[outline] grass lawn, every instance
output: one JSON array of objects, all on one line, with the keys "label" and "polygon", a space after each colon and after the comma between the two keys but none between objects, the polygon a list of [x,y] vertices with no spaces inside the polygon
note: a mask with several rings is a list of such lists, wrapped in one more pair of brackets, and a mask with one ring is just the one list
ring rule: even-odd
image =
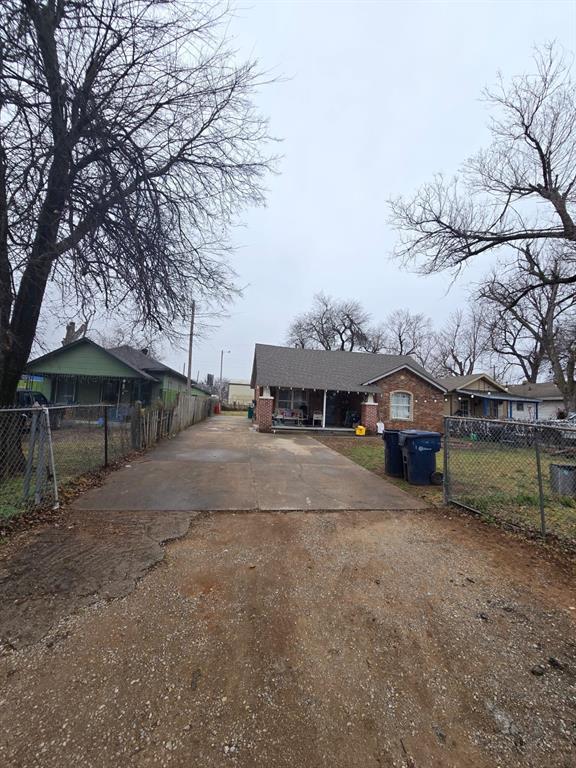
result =
[{"label": "grass lawn", "polygon": [[[487,515],[505,519],[518,525],[536,530],[540,530],[540,512],[536,457],[534,449],[468,442],[456,443],[451,451],[450,464],[451,497],[457,501]],[[550,453],[543,449],[541,453],[541,460],[546,526],[549,531],[563,537],[576,539],[576,499],[572,497],[561,497],[552,493],[549,480],[551,464],[575,464],[574,456]]]},{"label": "grass lawn", "polygon": [[[531,530],[540,530],[539,495],[535,454],[532,448],[515,448],[462,441],[453,446],[450,454],[451,497],[462,504],[470,507],[488,517],[500,519]],[[437,486],[412,486],[403,480],[389,477],[384,473],[384,453],[382,440],[377,437],[351,437],[317,436],[318,440],[369,470],[436,506],[443,505],[443,490]],[[576,499],[569,497],[559,497],[552,494],[549,482],[549,464],[576,464],[576,457],[557,456],[543,450],[541,456],[546,523],[548,531],[564,538],[576,540]],[[437,453],[437,469],[443,472],[443,451]]]},{"label": "grass lawn", "polygon": [[[63,488],[66,484],[84,474],[104,467],[104,440],[103,427],[94,424],[75,424],[52,432],[54,459],[59,487]],[[36,474],[36,461],[35,461],[31,479],[29,496],[24,500],[24,475],[20,474],[6,479],[0,483],[0,519],[9,520],[34,505],[34,493]],[[111,462],[130,452],[131,448],[129,425],[111,424],[109,433],[108,457]],[[28,435],[25,435],[22,444],[24,455],[28,456]],[[52,480],[46,478],[44,486],[49,499]]]},{"label": "grass lawn", "polygon": [[[414,495],[424,499],[433,506],[441,506],[443,502],[443,492],[441,486],[417,486],[411,485],[403,479],[390,477],[384,472],[384,445],[382,439],[378,437],[355,437],[325,436],[315,435],[316,439],[336,451],[344,455],[358,464],[391,482]],[[437,469],[442,472],[442,451],[437,456]]]}]

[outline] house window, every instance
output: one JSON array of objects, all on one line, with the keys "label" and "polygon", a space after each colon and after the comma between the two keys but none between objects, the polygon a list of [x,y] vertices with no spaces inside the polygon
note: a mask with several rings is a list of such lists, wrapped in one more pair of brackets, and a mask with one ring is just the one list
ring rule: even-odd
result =
[{"label": "house window", "polygon": [[412,420],[412,395],[407,392],[393,392],[390,396],[390,418],[394,420]]},{"label": "house window", "polygon": [[102,394],[101,399],[103,403],[116,404],[119,398],[120,386],[121,382],[118,380],[105,380],[102,385]]},{"label": "house window", "polygon": [[516,411],[524,411],[524,403],[522,402],[516,402]]},{"label": "house window", "polygon": [[300,410],[307,407],[308,397],[308,392],[301,389],[286,389],[280,388],[278,391],[277,407],[279,411],[287,411]]},{"label": "house window", "polygon": [[70,404],[75,402],[76,396],[76,385],[77,381],[76,377],[69,376],[71,377],[58,377],[56,390],[55,401],[61,404]]}]

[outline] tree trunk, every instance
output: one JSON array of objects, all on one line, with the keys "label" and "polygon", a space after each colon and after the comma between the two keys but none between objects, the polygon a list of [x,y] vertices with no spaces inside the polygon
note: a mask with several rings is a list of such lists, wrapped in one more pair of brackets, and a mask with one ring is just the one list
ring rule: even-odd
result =
[{"label": "tree trunk", "polygon": [[0,414],[0,480],[13,475],[18,474],[24,471],[26,461],[22,447],[22,439],[25,429],[26,419],[22,411],[6,411]]}]

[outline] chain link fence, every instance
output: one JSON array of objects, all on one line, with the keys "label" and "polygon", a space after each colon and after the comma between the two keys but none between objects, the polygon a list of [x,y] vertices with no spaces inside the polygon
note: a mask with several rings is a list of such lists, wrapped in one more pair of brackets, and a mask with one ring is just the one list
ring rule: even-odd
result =
[{"label": "chain link fence", "polygon": [[444,452],[444,487],[445,501],[457,504],[488,517],[499,519],[518,527],[537,532],[544,536],[548,533],[576,542],[576,428],[570,424],[540,422],[532,423],[449,417],[445,419]]},{"label": "chain link fence", "polygon": [[101,469],[133,452],[150,448],[158,441],[171,436],[211,415],[212,403],[209,397],[181,396],[172,408],[113,405],[87,405],[0,409],[0,522],[38,506],[57,506],[59,502],[59,490],[82,475]]}]

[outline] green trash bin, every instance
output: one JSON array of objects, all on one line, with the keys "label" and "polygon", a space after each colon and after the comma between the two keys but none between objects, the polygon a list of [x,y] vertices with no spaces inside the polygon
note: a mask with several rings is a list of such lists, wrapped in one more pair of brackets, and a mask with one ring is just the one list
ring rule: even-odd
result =
[{"label": "green trash bin", "polygon": [[251,420],[252,418],[253,420],[254,411],[254,407],[255,406],[251,405],[249,406],[248,407],[247,418]]}]

